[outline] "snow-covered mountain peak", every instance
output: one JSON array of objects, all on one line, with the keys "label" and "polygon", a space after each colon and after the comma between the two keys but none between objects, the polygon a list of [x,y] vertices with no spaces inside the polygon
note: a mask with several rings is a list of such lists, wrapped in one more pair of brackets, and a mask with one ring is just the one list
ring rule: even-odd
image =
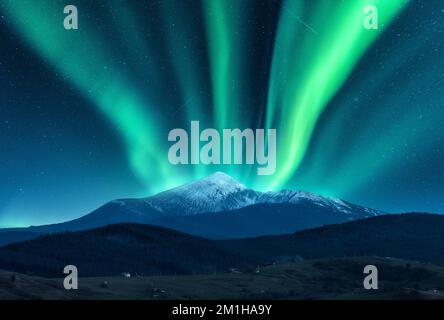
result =
[{"label": "snow-covered mountain peak", "polygon": [[215,172],[215,173],[201,180],[192,183],[190,184],[195,184],[203,182],[205,184],[213,184],[218,185],[220,189],[221,188],[227,190],[238,190],[247,189],[245,186],[234,179],[230,176],[222,172]]},{"label": "snow-covered mountain peak", "polygon": [[256,192],[247,188],[225,173],[217,172],[205,178],[189,183],[145,199],[153,208],[165,213],[179,212],[184,215],[191,215],[205,213],[217,212],[227,210],[231,210],[247,206],[255,203],[257,196]]},{"label": "snow-covered mountain peak", "polygon": [[178,187],[172,189],[159,194],[160,195],[164,194],[170,196],[174,195],[177,196],[188,194],[191,196],[205,196],[210,197],[220,195],[227,194],[240,191],[247,189],[246,187],[228,175],[222,172],[217,172],[207,177],[196,181],[188,183]]},{"label": "snow-covered mountain peak", "polygon": [[311,192],[290,190],[283,190],[276,192],[259,192],[248,188],[225,173],[217,172],[208,177],[192,182],[144,199],[145,204],[165,214],[178,215],[193,215],[205,213],[215,213],[225,211],[229,211],[242,208],[256,204],[301,204],[303,207],[310,206],[322,207],[329,210],[333,213],[338,213],[350,215],[350,217],[357,216],[371,216],[381,214],[376,210],[368,209],[344,201],[340,199],[325,197]]}]

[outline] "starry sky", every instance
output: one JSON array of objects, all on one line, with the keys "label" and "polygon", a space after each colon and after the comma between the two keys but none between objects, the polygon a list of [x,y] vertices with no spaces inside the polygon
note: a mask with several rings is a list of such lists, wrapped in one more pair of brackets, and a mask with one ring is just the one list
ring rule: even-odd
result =
[{"label": "starry sky", "polygon": [[[2,0],[0,7],[0,227],[24,226],[60,222],[81,216],[112,199],[147,196],[222,170],[248,186],[260,190],[301,189],[392,212],[422,211],[444,213],[444,4],[442,0],[171,0],[154,1],[118,0],[76,1],[50,0]],[[168,132],[175,128],[189,129],[191,120],[199,120],[202,128],[275,128],[277,132],[277,169],[273,176],[258,176],[252,165],[210,166],[199,165],[173,166],[168,161]],[[369,4],[378,6],[379,30],[366,30],[362,25],[362,8]],[[79,29],[68,31],[63,28],[63,7],[68,4],[75,4],[79,11]]]}]

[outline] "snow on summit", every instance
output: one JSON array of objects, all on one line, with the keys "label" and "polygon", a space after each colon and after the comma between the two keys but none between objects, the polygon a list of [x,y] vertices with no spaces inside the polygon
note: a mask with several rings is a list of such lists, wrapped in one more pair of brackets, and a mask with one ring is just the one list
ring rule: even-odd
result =
[{"label": "snow on summit", "polygon": [[225,173],[217,172],[205,178],[189,183],[158,194],[148,198],[145,201],[158,210],[165,213],[174,212],[176,213],[181,210],[183,215],[187,215],[237,209],[254,203],[257,196],[255,191],[249,189]]},{"label": "snow on summit", "polygon": [[369,216],[379,214],[378,211],[357,206],[338,199],[321,196],[310,192],[289,190],[283,190],[276,192],[267,192],[263,193],[248,188],[225,173],[217,172],[205,178],[189,183],[144,199],[144,201],[152,207],[165,214],[184,215],[192,215],[206,213],[213,213],[238,209],[256,204],[278,204],[287,203],[291,204],[304,203],[309,203],[316,206],[328,208],[333,212],[338,212],[352,215],[364,213]]}]

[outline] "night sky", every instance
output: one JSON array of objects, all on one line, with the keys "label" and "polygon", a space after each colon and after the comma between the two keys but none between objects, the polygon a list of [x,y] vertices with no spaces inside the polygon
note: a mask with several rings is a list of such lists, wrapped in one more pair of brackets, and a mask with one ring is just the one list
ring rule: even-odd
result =
[{"label": "night sky", "polygon": [[[115,198],[146,196],[223,170],[248,186],[260,190],[298,189],[341,198],[358,204],[392,212],[418,211],[444,213],[444,2],[440,0],[306,0],[241,0],[113,1],[1,0],[0,8],[0,227],[24,226],[58,222],[78,217]],[[199,120],[202,128],[277,128],[277,170],[273,176],[257,176],[254,166],[173,166],[168,161],[168,132],[175,128],[189,129],[191,120]],[[75,4],[79,11],[79,30],[66,31],[63,27],[63,7],[68,4]],[[362,7],[374,3],[379,9],[379,30],[364,30]]]}]

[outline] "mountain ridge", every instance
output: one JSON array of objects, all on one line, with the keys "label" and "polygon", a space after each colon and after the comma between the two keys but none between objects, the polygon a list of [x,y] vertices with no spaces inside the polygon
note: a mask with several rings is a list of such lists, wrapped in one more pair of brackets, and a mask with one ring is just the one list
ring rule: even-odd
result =
[{"label": "mountain ridge", "polygon": [[118,199],[110,201],[92,212],[79,218],[62,223],[24,228],[0,229],[0,246],[22,240],[27,240],[42,234],[66,231],[79,231],[119,223],[130,223],[151,224],[172,228],[195,235],[216,239],[235,237],[246,237],[270,234],[281,234],[332,223],[338,223],[380,215],[384,212],[352,204],[340,199],[330,198],[303,191],[282,190],[277,192],[261,192],[250,189],[224,173],[217,172],[207,177],[151,196],[138,199]]},{"label": "mountain ridge", "polygon": [[64,266],[68,264],[76,265],[84,276],[115,275],[125,272],[150,275],[213,273],[235,268],[254,270],[258,264],[270,264],[306,260],[348,257],[387,257],[438,264],[444,263],[444,216],[423,213],[378,216],[339,224],[324,226],[289,234],[217,241],[191,235],[163,227],[138,224],[117,224],[85,231],[69,232],[45,235],[35,239],[13,244],[0,248],[0,269],[52,277],[60,275]]}]

